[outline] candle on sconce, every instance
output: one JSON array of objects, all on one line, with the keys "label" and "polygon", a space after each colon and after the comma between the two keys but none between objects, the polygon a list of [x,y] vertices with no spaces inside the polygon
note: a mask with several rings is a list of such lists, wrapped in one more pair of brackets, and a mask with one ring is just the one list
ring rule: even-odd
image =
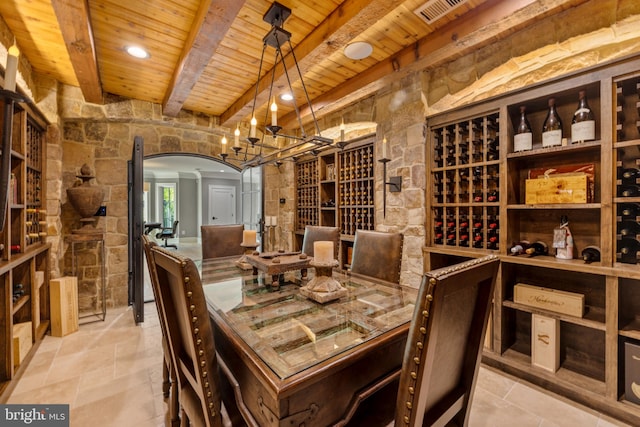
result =
[{"label": "candle on sconce", "polygon": [[388,159],[388,150],[386,137],[383,137],[382,146],[382,158],[384,159]]},{"label": "candle on sconce", "polygon": [[221,141],[222,147],[222,153],[225,154],[227,153],[227,139],[224,135]]},{"label": "candle on sconce", "polygon": [[257,246],[257,234],[256,230],[243,230],[243,238],[242,245],[245,246]]},{"label": "candle on sconce", "polygon": [[344,141],[345,139],[345,129],[344,120],[342,120],[340,126],[340,141]]},{"label": "candle on sconce", "polygon": [[270,227],[268,226],[272,226],[272,217],[270,216],[266,216],[265,219],[265,226]]},{"label": "candle on sconce", "polygon": [[240,146],[239,142],[239,138],[240,134],[239,126],[237,126],[235,131],[234,132],[234,147],[238,147]]},{"label": "candle on sconce", "polygon": [[256,136],[256,131],[257,121],[255,117],[255,116],[251,118],[250,125],[250,136],[251,138],[255,138]]},{"label": "candle on sconce", "polygon": [[277,216],[272,216],[271,219],[271,225],[273,226],[277,226]]},{"label": "candle on sconce", "polygon": [[7,54],[7,59],[5,68],[4,83],[4,89],[10,91],[14,92],[16,87],[16,79],[18,63],[19,50],[15,44],[8,49]]},{"label": "candle on sconce", "polygon": [[271,125],[273,126],[277,126],[277,105],[274,96],[273,101],[270,107],[271,113]]},{"label": "candle on sconce", "polygon": [[315,241],[314,244],[314,261],[317,263],[331,263],[334,259],[334,242],[328,241]]}]

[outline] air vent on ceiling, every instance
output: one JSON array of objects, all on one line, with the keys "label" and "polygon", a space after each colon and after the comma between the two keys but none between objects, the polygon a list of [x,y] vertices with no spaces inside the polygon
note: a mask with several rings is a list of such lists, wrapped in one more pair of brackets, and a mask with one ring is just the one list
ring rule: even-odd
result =
[{"label": "air vent on ceiling", "polygon": [[439,18],[447,14],[459,6],[469,1],[467,0],[430,0],[413,11],[417,15],[427,23],[432,24]]}]

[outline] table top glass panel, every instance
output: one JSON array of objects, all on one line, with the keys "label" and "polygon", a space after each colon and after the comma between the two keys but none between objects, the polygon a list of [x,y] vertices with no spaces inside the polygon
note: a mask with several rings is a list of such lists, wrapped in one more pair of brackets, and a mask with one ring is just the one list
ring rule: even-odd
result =
[{"label": "table top glass panel", "polygon": [[413,313],[417,291],[412,288],[370,281],[363,278],[334,273],[335,277],[349,290],[347,296],[339,300],[323,304],[310,300],[299,294],[298,289],[302,284],[299,273],[286,273],[284,281],[277,290],[269,286],[272,280],[261,273],[254,277],[250,272],[240,270],[228,261],[204,260],[202,267],[202,280],[209,311],[214,310],[233,331],[242,339],[279,378],[284,379],[332,357],[340,354],[410,321]]}]

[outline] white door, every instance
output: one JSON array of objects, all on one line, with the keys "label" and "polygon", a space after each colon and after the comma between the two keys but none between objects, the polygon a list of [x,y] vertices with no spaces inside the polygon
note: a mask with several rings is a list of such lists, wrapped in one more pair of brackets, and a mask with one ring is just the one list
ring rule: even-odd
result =
[{"label": "white door", "polygon": [[236,224],[236,188],[232,186],[210,185],[209,188],[209,213],[207,221],[208,224],[222,225],[223,224]]}]

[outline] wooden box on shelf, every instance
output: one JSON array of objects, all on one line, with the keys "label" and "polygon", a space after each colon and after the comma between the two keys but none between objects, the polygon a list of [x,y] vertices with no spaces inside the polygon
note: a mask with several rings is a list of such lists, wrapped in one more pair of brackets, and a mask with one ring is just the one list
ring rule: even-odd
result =
[{"label": "wooden box on shelf", "polygon": [[588,195],[588,179],[586,174],[572,174],[568,175],[560,175],[531,179],[526,179],[526,190],[525,203],[534,205],[539,204],[578,203],[586,203],[590,202]]},{"label": "wooden box on shelf", "polygon": [[531,349],[532,356],[531,361],[533,365],[552,372],[556,372],[560,364],[560,321],[549,317],[536,314],[532,314]]},{"label": "wooden box on shelf", "polygon": [[580,317],[584,316],[584,295],[576,293],[541,287],[522,283],[519,283],[514,286],[514,302],[555,312]]},{"label": "wooden box on shelf", "polygon": [[14,364],[16,367],[20,365],[31,348],[33,340],[32,331],[32,322],[31,321],[19,323],[13,325],[13,344]]},{"label": "wooden box on shelf", "polygon": [[68,276],[50,280],[50,299],[51,321],[51,336],[62,337],[79,330],[78,318],[77,278]]},{"label": "wooden box on shelf", "polygon": [[640,345],[634,344],[630,342],[625,342],[625,399],[636,404],[640,404]]}]

